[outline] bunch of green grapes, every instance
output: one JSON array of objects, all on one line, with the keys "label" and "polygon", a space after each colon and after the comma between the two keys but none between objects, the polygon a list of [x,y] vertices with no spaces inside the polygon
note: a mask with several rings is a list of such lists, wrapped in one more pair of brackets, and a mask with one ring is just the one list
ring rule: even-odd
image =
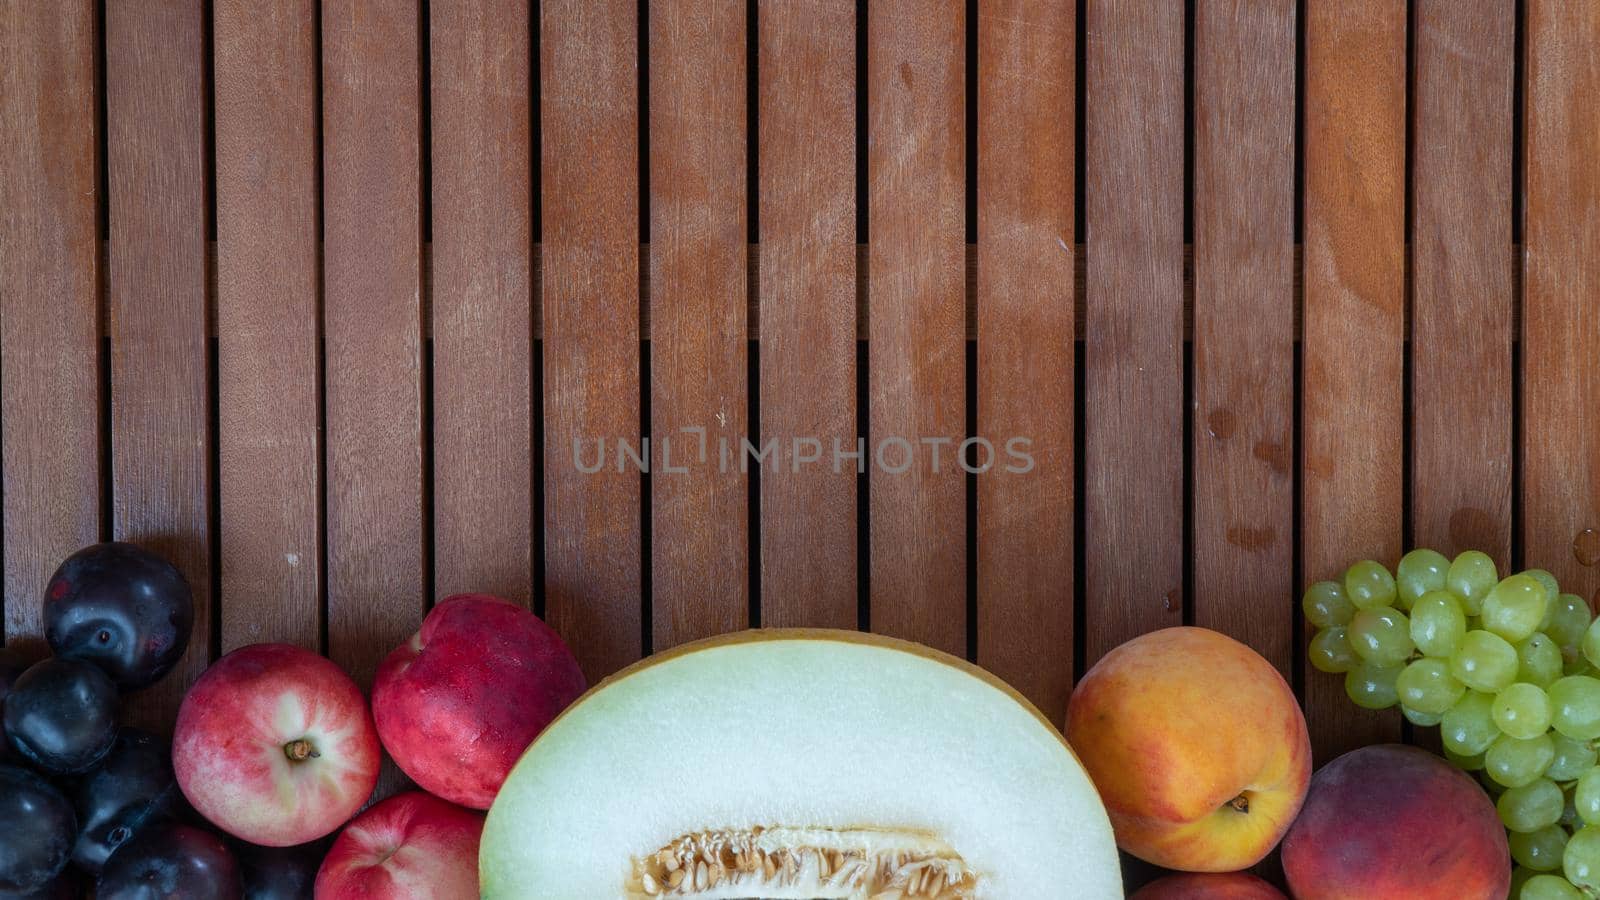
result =
[{"label": "bunch of green grapes", "polygon": [[1404,555],[1394,573],[1375,561],[1361,561],[1348,568],[1342,581],[1313,583],[1302,599],[1306,619],[1318,628],[1308,655],[1315,669],[1344,676],[1346,693],[1359,706],[1377,710],[1399,705],[1406,719],[1421,727],[1439,726],[1446,757],[1460,769],[1478,773],[1496,802],[1516,865],[1511,896],[1520,900],[1580,900],[1600,895],[1600,626],[1583,598],[1562,592],[1551,573],[1536,568],[1501,579],[1490,556],[1469,550],[1450,560],[1434,550],[1418,549]]}]

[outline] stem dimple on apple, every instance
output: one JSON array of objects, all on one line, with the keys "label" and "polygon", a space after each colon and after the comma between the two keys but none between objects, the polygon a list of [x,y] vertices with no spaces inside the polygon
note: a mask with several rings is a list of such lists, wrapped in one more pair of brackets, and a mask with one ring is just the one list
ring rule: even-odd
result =
[{"label": "stem dimple on apple", "polygon": [[283,749],[286,756],[291,762],[301,762],[309,758],[318,758],[320,754],[309,739],[301,738],[285,744]]},{"label": "stem dimple on apple", "polygon": [[1247,793],[1241,793],[1227,803],[1227,806],[1240,813],[1249,813],[1250,809],[1250,802]]}]

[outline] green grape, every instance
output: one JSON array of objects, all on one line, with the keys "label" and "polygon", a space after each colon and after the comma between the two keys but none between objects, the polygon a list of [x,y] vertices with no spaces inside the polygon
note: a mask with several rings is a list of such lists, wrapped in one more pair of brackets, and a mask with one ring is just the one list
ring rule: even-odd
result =
[{"label": "green grape", "polygon": [[1562,864],[1563,852],[1568,841],[1567,832],[1558,826],[1551,826],[1531,833],[1513,833],[1508,836],[1511,854],[1516,862],[1538,872],[1546,872],[1559,869]]},{"label": "green grape", "polygon": [[1513,642],[1524,640],[1537,630],[1545,615],[1547,603],[1545,590],[1537,580],[1525,574],[1512,575],[1498,584],[1484,598],[1481,610],[1481,627]]},{"label": "green grape", "polygon": [[1537,632],[1516,645],[1519,661],[1517,680],[1537,685],[1546,688],[1561,676],[1564,662],[1562,654],[1555,641],[1543,632]]},{"label": "green grape", "polygon": [[1565,803],[1565,798],[1560,788],[1552,781],[1546,778],[1539,778],[1526,785],[1507,789],[1498,799],[1496,806],[1501,820],[1508,829],[1515,832],[1532,832],[1558,823]]},{"label": "green grape", "polygon": [[1402,669],[1401,665],[1383,666],[1368,662],[1362,662],[1347,673],[1345,679],[1345,689],[1347,694],[1356,705],[1370,709],[1384,709],[1394,706],[1398,701],[1396,682]]},{"label": "green grape", "polygon": [[1586,660],[1593,666],[1600,666],[1600,619],[1596,619],[1587,629],[1581,641],[1581,651]]},{"label": "green grape", "polygon": [[1577,741],[1590,741],[1600,738],[1600,680],[1587,676],[1568,676],[1558,680],[1549,688],[1548,694],[1552,710],[1552,726],[1562,734]]},{"label": "green grape", "polygon": [[1354,563],[1345,573],[1344,584],[1347,598],[1359,610],[1393,606],[1397,597],[1397,590],[1394,576],[1381,564],[1370,559]]},{"label": "green grape", "polygon": [[1502,734],[1490,747],[1485,756],[1485,770],[1489,777],[1499,784],[1508,788],[1526,785],[1543,775],[1554,757],[1553,742],[1547,734],[1530,739],[1521,739]]},{"label": "green grape", "polygon": [[1443,715],[1423,712],[1406,706],[1402,704],[1401,709],[1402,714],[1406,720],[1419,727],[1429,728],[1439,726]]},{"label": "green grape", "polygon": [[1469,616],[1479,616],[1483,597],[1500,581],[1493,559],[1480,551],[1470,550],[1458,555],[1447,570],[1446,581],[1448,589],[1462,600],[1463,611]]},{"label": "green grape", "polygon": [[1441,722],[1441,740],[1446,751],[1461,757],[1468,757],[1483,754],[1501,734],[1492,717],[1493,695],[1474,691],[1467,691],[1457,703],[1443,714]]},{"label": "green grape", "polygon": [[1555,751],[1555,756],[1547,773],[1548,777],[1557,782],[1565,783],[1576,780],[1595,766],[1599,754],[1585,742],[1576,741],[1557,732],[1551,736]]},{"label": "green grape", "polygon": [[1593,674],[1595,670],[1581,652],[1570,655],[1563,651],[1563,675],[1568,676]]},{"label": "green grape", "polygon": [[1395,579],[1397,591],[1397,605],[1404,610],[1410,610],[1421,596],[1431,591],[1443,591],[1446,586],[1446,573],[1450,564],[1448,559],[1436,551],[1425,548],[1416,548],[1402,557],[1395,572]]},{"label": "green grape", "polygon": [[1600,824],[1600,769],[1591,769],[1578,779],[1574,790],[1573,803],[1578,816],[1586,824],[1593,825]]},{"label": "green grape", "polygon": [[1560,595],[1559,587],[1556,579],[1550,572],[1542,569],[1530,569],[1520,573],[1536,580],[1545,588],[1546,612],[1540,626],[1539,630],[1544,630],[1551,620],[1553,607]]},{"label": "green grape", "polygon": [[[1496,695],[1492,709],[1492,715],[1496,725],[1504,734],[1521,739],[1532,739],[1549,731],[1552,715],[1551,703],[1545,691],[1535,684],[1519,682],[1510,685]],[[1407,697],[1402,689],[1401,695],[1403,702]]]},{"label": "green grape", "polygon": [[1593,896],[1600,891],[1600,827],[1586,826],[1572,835],[1566,844],[1562,856],[1562,867],[1567,880],[1576,888]]},{"label": "green grape", "polygon": [[1575,803],[1575,784],[1564,790],[1564,806],[1562,814],[1558,822],[1561,826],[1570,830],[1581,826],[1582,820],[1578,813]]},{"label": "green grape", "polygon": [[1346,630],[1347,639],[1356,655],[1365,661],[1381,665],[1397,665],[1405,662],[1414,649],[1410,634],[1410,624],[1406,615],[1398,610],[1386,607],[1359,609]]},{"label": "green grape", "polygon": [[1459,647],[1450,659],[1452,674],[1461,682],[1472,689],[1489,693],[1496,693],[1512,683],[1519,667],[1516,649],[1502,637],[1484,630],[1471,630],[1463,637]]},{"label": "green grape", "polygon": [[1445,759],[1458,769],[1467,772],[1481,771],[1485,765],[1485,754],[1459,755],[1446,748],[1444,752]]},{"label": "green grape", "polygon": [[1432,715],[1440,716],[1460,699],[1465,690],[1464,686],[1451,675],[1446,660],[1423,658],[1412,662],[1404,667],[1396,681],[1397,695],[1401,704],[1412,709]]},{"label": "green grape", "polygon": [[1342,626],[1332,626],[1318,631],[1309,644],[1308,656],[1313,667],[1324,672],[1336,674],[1347,672],[1359,662],[1346,637],[1346,628]]},{"label": "green grape", "polygon": [[1563,877],[1549,874],[1539,874],[1529,878],[1522,884],[1520,892],[1509,895],[1517,900],[1585,900],[1585,895]]},{"label": "green grape", "polygon": [[1341,584],[1333,581],[1321,581],[1313,584],[1306,590],[1302,602],[1302,607],[1306,620],[1314,626],[1321,629],[1348,624],[1355,611]]},{"label": "green grape", "polygon": [[1447,591],[1430,591],[1417,600],[1412,606],[1409,617],[1411,637],[1417,649],[1428,657],[1448,657],[1455,652],[1466,632],[1466,619],[1458,600]]},{"label": "green grape", "polygon": [[1560,647],[1578,647],[1591,623],[1593,617],[1587,604],[1582,598],[1574,594],[1560,594],[1553,605],[1549,625],[1544,629]]},{"label": "green grape", "polygon": [[1538,877],[1541,874],[1520,865],[1513,865],[1509,891],[1507,895],[1507,900],[1520,900],[1520,893],[1523,885],[1534,877]]}]

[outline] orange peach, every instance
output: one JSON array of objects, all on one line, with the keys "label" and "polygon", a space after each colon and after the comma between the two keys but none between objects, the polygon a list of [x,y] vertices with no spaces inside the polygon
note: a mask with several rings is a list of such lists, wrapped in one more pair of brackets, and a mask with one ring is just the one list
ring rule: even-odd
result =
[{"label": "orange peach", "polygon": [[1293,693],[1276,668],[1246,646],[1217,632],[1195,627],[1173,627],[1134,638],[1106,655],[1082,678],[1069,701],[1066,736],[1101,793],[1120,846],[1132,855],[1167,868],[1197,872],[1233,872],[1256,864],[1274,847],[1293,821],[1305,796],[1311,770],[1311,751],[1306,724]]},{"label": "orange peach", "polygon": [[1286,900],[1285,895],[1266,881],[1247,873],[1186,873],[1171,875],[1148,884],[1130,896],[1128,900]]}]

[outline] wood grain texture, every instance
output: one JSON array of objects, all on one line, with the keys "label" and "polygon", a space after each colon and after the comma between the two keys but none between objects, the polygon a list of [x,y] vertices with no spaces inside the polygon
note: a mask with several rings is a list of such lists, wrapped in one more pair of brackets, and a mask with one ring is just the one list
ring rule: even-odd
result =
[{"label": "wood grain texture", "polygon": [[760,440],[815,437],[822,446],[827,464],[766,467],[760,477],[761,616],[763,625],[853,628],[857,623],[856,460],[844,459],[834,466],[835,452],[852,453],[857,448],[856,403],[855,5],[847,0],[761,0],[759,7],[759,204]]},{"label": "wood grain texture", "polygon": [[1194,305],[1192,440],[1194,623],[1221,631],[1252,646],[1288,677],[1292,675],[1293,607],[1284,600],[1293,595],[1294,236],[1295,6],[1293,0],[1201,0],[1195,25]]},{"label": "wood grain texture", "polygon": [[7,0],[0,4],[0,174],[0,431],[3,435],[4,638],[7,643],[33,643],[42,636],[43,587],[63,557],[99,538],[100,526],[99,375],[100,371],[99,274],[96,213],[95,4],[84,0],[48,4]]},{"label": "wood grain texture", "polygon": [[319,650],[320,630],[318,236],[315,5],[311,0],[279,0],[265,6],[243,0],[216,0],[214,10],[218,259],[219,423],[221,514],[222,643],[224,650],[270,640]]},{"label": "wood grain texture", "polygon": [[[631,463],[619,463],[623,440],[637,451],[640,442],[638,98],[637,4],[623,0],[549,0],[542,5],[541,26],[544,382],[546,526],[546,609],[552,623],[571,645],[591,681],[632,662],[641,653],[641,475]],[[602,440],[606,455],[603,468],[589,475],[579,470],[575,444],[581,442],[591,455]]]},{"label": "wood grain texture", "polygon": [[870,623],[875,632],[916,641],[962,656],[966,647],[965,476],[954,455],[965,435],[964,258],[964,5],[953,0],[919,0],[868,6],[869,356]]},{"label": "wood grain texture", "polygon": [[[1063,721],[1073,673],[1074,379],[1073,287],[1075,7],[1069,0],[1008,0],[978,7],[977,261],[977,431],[992,448],[974,462],[992,466],[977,477],[977,661],[1023,693],[1053,721]],[[1033,459],[1031,468],[1008,452],[1008,442],[1016,441]]]},{"label": "wood grain texture", "polygon": [[[1302,432],[1303,501],[1302,548],[1306,580],[1339,579],[1350,562],[1371,557],[1393,567],[1401,553],[1403,402],[1403,323],[1406,7],[1386,0],[1350,3],[1339,0],[1312,0],[1307,4],[1304,177],[1304,306]],[[1308,672],[1304,699],[1316,756],[1320,763],[1358,745],[1396,739],[1399,733],[1399,713],[1362,711],[1347,700],[1339,677]]]},{"label": "wood grain texture", "polygon": [[1411,513],[1413,544],[1432,547],[1450,556],[1471,548],[1488,552],[1506,572],[1511,560],[1512,402],[1511,362],[1513,293],[1511,274],[1512,106],[1515,8],[1494,0],[1422,0],[1415,9],[1412,186],[1412,443]]},{"label": "wood grain texture", "polygon": [[437,596],[481,590],[527,605],[533,596],[532,366],[531,311],[532,170],[529,0],[467,0],[430,6],[433,252],[433,440],[435,575]]},{"label": "wood grain texture", "polygon": [[1182,333],[1184,161],[1184,17],[1182,4],[1152,4],[1134,0],[1090,0],[1088,7],[1086,134],[1088,259],[1086,330],[1086,514],[1087,665],[1136,634],[1182,622],[1183,574],[1183,404]]},{"label": "wood grain texture", "polygon": [[326,370],[328,653],[367,688],[380,661],[416,629],[427,605],[422,483],[421,153],[419,12],[413,0],[376,4],[347,0],[322,0],[323,104],[324,323]]},{"label": "wood grain texture", "polygon": [[1600,472],[1600,363],[1600,267],[1600,111],[1593,102],[1600,90],[1600,4],[1530,0],[1526,8],[1526,183],[1522,376],[1523,517],[1524,553],[1529,565],[1549,568],[1566,590],[1600,603]]},{"label": "wood grain texture", "polygon": [[196,0],[165,0],[146,4],[109,4],[106,8],[106,57],[109,226],[109,310],[113,536],[154,550],[177,566],[192,589],[195,605],[194,627],[188,650],[178,667],[159,683],[128,698],[127,723],[157,732],[170,731],[181,696],[209,663],[212,591],[210,545],[210,395],[208,351],[205,42],[204,4]]},{"label": "wood grain texture", "polygon": [[748,626],[748,485],[735,461],[723,466],[721,446],[737,450],[747,434],[747,300],[745,3],[741,0],[658,0],[650,5],[650,180],[651,432],[655,465],[651,496],[652,542],[652,624],[655,650]]}]

